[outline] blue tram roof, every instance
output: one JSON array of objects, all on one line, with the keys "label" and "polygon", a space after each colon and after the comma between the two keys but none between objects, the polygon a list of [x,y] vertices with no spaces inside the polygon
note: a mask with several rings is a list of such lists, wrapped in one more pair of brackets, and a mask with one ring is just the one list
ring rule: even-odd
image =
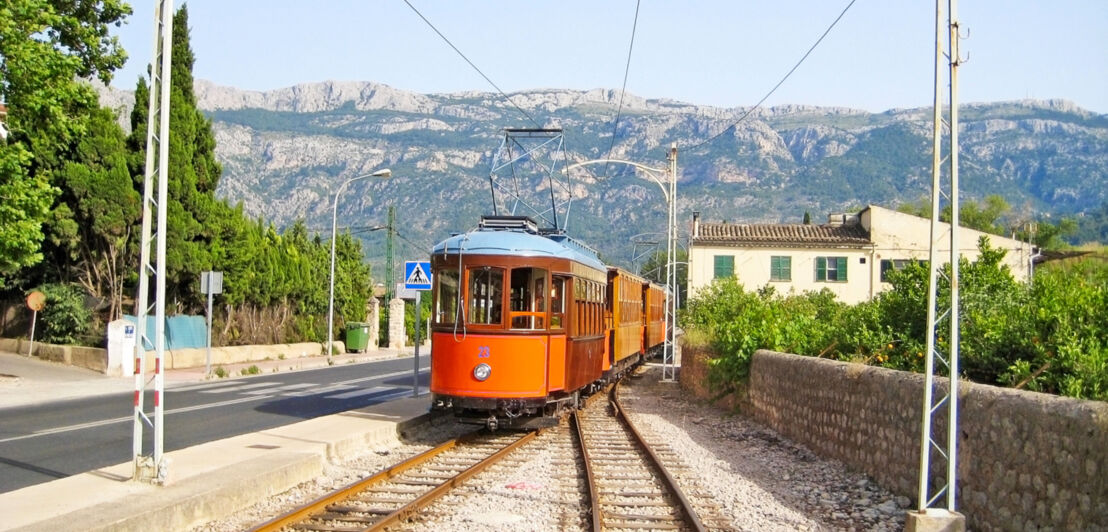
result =
[{"label": "blue tram roof", "polygon": [[563,234],[540,235],[522,230],[482,229],[453,236],[435,245],[431,254],[455,254],[460,252],[487,255],[500,255],[538,257],[552,257],[568,259],[601,270],[606,270],[606,266],[600,261],[596,252],[583,244]]}]

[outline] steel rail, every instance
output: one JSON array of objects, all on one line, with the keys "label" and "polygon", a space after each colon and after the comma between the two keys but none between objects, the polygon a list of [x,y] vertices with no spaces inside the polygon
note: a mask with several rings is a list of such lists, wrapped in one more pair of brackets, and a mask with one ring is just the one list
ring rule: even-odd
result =
[{"label": "steel rail", "polygon": [[574,411],[570,418],[576,436],[575,440],[582,456],[587,479],[590,502],[591,524],[593,532],[602,532],[600,497],[593,471],[591,460],[585,442],[584,433],[579,420],[578,412]]},{"label": "steel rail", "polygon": [[706,532],[707,528],[703,524],[694,508],[677,483],[675,478],[671,475],[663,464],[660,458],[642,436],[625,412],[618,399],[618,382],[609,392],[610,402],[615,411],[615,415],[628,427],[638,445],[645,451],[653,465],[660,474],[663,482],[677,498],[680,503],[680,509],[693,529],[699,532]]},{"label": "steel rail", "polygon": [[396,524],[412,516],[473,476],[483,471],[517,448],[535,438],[543,429],[539,429],[530,432],[514,442],[420,496],[414,500],[378,521],[365,530],[372,531],[384,530],[387,526]]},{"label": "steel rail", "polygon": [[329,505],[345,501],[372,485],[401,474],[427,462],[436,456],[456,447],[460,441],[464,441],[470,438],[473,434],[452,439],[434,448],[412,457],[404,461],[322,497],[306,505],[252,528],[250,532],[272,532],[281,530],[290,525],[307,520],[313,515],[323,513]]}]

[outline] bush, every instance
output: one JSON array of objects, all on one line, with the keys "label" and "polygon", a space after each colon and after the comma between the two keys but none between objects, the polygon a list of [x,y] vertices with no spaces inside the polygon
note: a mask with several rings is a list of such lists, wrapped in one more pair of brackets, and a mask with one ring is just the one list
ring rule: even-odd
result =
[{"label": "bush", "polygon": [[[960,374],[976,382],[1019,387],[1080,398],[1108,400],[1108,281],[1108,264],[1088,260],[1073,266],[1042,269],[1031,284],[1016,282],[1003,262],[1005,251],[992,249],[982,238],[980,259],[973,263],[963,260],[960,266]],[[749,293],[735,278],[715,281],[689,301],[682,322],[714,348],[719,356],[710,362],[710,384],[717,390],[739,389],[747,378],[751,357],[757,348],[871,363],[895,369],[919,372],[924,371],[927,327],[928,268],[917,263],[890,274],[892,289],[879,294],[875,300],[850,306],[837,302],[829,291],[781,296],[770,286]],[[940,307],[949,307],[951,295],[949,286],[950,268],[947,264],[939,277],[938,298]],[[935,349],[949,354],[949,320],[939,321]]]},{"label": "bush", "polygon": [[85,305],[85,291],[74,284],[44,284],[40,289],[46,297],[46,305],[37,318],[41,333],[39,340],[46,343],[69,345],[96,345],[101,338],[92,336],[93,312]]}]

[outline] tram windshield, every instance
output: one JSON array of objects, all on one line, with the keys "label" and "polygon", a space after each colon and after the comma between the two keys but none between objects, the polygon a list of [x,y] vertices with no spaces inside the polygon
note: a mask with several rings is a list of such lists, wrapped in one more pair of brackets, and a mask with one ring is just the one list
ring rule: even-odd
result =
[{"label": "tram windshield", "polygon": [[435,292],[436,303],[435,314],[435,322],[440,323],[451,323],[455,321],[459,303],[459,274],[457,269],[440,269],[434,277],[436,287]]}]

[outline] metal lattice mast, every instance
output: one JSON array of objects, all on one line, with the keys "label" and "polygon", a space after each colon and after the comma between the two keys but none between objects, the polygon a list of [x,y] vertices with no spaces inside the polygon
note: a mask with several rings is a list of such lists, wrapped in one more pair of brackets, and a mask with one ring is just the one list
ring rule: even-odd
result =
[{"label": "metal lattice mast", "polygon": [[[925,384],[921,436],[918,507],[919,511],[955,512],[957,476],[959,317],[959,242],[957,69],[960,61],[958,42],[959,28],[955,13],[955,0],[948,0],[949,16],[946,29],[949,51],[943,52],[943,0],[936,0],[936,38],[931,233],[929,261],[928,328]],[[938,283],[942,274],[939,253],[945,236],[949,240],[950,298],[948,305],[940,302]],[[949,194],[942,189],[941,172],[944,160],[941,156],[944,124],[950,135],[949,174]],[[946,463],[945,483],[932,490],[929,485],[933,454]],[[943,119],[942,68],[944,57],[949,64],[949,122]],[[946,391],[936,386],[937,361],[946,366],[950,385]],[[948,198],[951,211],[951,220],[947,229],[940,221],[941,199],[944,194]],[[944,320],[948,325],[948,342],[943,346],[942,331]],[[941,424],[945,413],[945,439],[936,426]],[[940,500],[945,494],[945,506]],[[949,230],[949,236],[942,233]]]},{"label": "metal lattice mast", "polygon": [[386,296],[385,311],[387,316],[388,308],[388,302],[391,301],[393,292],[393,278],[394,274],[393,257],[393,242],[395,230],[394,227],[395,213],[394,206],[390,205],[388,209],[388,216],[386,242],[386,253],[385,274]]},{"label": "metal lattice mast", "polygon": [[[163,359],[165,348],[165,272],[168,178],[169,116],[173,11],[172,0],[159,0],[155,13],[155,31],[148,113],[142,232],[138,291],[135,357],[134,431],[133,440],[134,479],[164,482],[167,472],[167,464],[163,456],[164,427],[163,423],[164,391]],[[145,347],[148,342],[155,347],[154,390],[155,413],[153,422],[144,411],[144,395],[146,383]],[[152,455],[143,454],[143,424],[151,424],[154,430]],[[147,326],[150,308],[154,309],[154,339],[150,341]],[[150,276],[155,278],[154,303],[150,303]],[[152,243],[155,247],[154,261],[150,260]]]},{"label": "metal lattice mast", "polygon": [[677,233],[676,226],[676,212],[677,148],[676,143],[672,143],[668,156],[669,166],[669,182],[667,222],[667,249],[666,278],[667,291],[665,307],[665,340],[663,354],[663,368],[662,381],[671,381],[675,379],[676,316],[677,302],[676,263],[677,259],[676,250]]}]

